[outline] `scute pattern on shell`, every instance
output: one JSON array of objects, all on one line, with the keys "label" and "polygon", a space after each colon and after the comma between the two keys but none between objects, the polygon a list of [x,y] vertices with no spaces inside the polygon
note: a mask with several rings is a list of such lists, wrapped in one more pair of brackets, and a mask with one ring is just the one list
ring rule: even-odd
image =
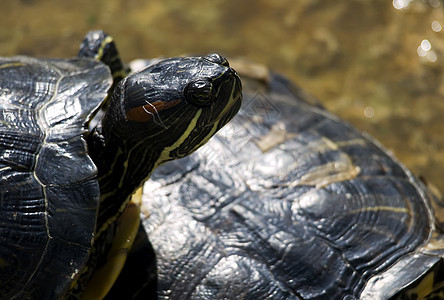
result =
[{"label": "scute pattern on shell", "polygon": [[[203,148],[187,158],[164,165],[157,169],[145,186],[142,210],[146,212],[140,239],[135,245],[124,272],[114,289],[114,295],[126,295],[132,283],[146,284],[147,289],[137,291],[150,297],[157,293],[160,299],[356,299],[386,299],[395,295],[438,263],[444,256],[442,234],[436,230],[431,202],[435,199],[423,184],[371,137],[364,135],[317,104],[309,103],[304,93],[280,75],[270,74],[268,85],[244,77],[244,105],[236,117]],[[140,271],[151,275],[152,283],[143,283],[132,275]],[[141,260],[155,254],[155,261],[143,266]],[[434,253],[425,248],[434,241]]]},{"label": "scute pattern on shell", "polygon": [[[34,299],[59,298],[68,290],[72,281],[86,261],[92,242],[99,199],[99,189],[96,177],[97,170],[89,156],[86,144],[83,138],[86,123],[105,98],[112,82],[108,68],[101,63],[85,59],[58,60],[52,59],[37,59],[26,57],[0,58],[0,298]],[[57,290],[50,290],[47,286],[57,286]]]}]

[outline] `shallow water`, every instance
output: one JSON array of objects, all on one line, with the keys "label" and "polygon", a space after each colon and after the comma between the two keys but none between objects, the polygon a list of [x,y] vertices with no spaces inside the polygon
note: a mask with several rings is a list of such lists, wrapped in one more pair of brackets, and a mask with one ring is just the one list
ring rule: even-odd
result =
[{"label": "shallow water", "polygon": [[82,37],[88,30],[101,28],[113,35],[125,60],[143,57],[174,56],[186,53],[204,53],[216,51],[230,57],[244,57],[267,65],[276,71],[284,73],[307,91],[317,97],[331,110],[359,128],[372,134],[418,175],[422,175],[444,192],[444,76],[443,72],[444,52],[444,2],[436,0],[335,0],[270,0],[266,1],[198,0],[188,2],[175,0],[158,1],[126,0],[62,0],[16,0],[0,2],[0,55],[5,56],[17,54],[62,57],[75,55]]}]

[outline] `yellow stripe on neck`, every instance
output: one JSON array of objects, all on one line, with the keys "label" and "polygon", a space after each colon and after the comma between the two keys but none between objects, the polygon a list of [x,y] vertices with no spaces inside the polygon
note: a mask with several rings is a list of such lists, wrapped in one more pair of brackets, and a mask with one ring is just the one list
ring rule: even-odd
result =
[{"label": "yellow stripe on neck", "polygon": [[101,43],[101,45],[95,57],[95,59],[100,61],[102,58],[104,53],[104,49],[106,45],[112,43],[113,41],[112,37],[110,36],[106,36],[104,40]]},{"label": "yellow stripe on neck", "polygon": [[155,164],[154,165],[153,170],[161,164],[161,163],[166,161],[171,158],[170,153],[174,150],[180,147],[181,144],[189,137],[191,133],[196,127],[197,121],[202,113],[202,109],[199,109],[196,114],[195,116],[190,122],[187,128],[180,138],[173,144],[169,146],[164,148]]},{"label": "yellow stripe on neck", "polygon": [[[185,131],[175,143],[169,146],[164,148],[156,162],[154,164],[153,168],[142,182],[141,184],[147,180],[150,176],[153,170],[158,167],[161,163],[166,161],[171,158],[170,154],[173,150],[178,148],[186,139],[196,127],[197,121],[202,113],[202,109],[199,109],[194,117],[189,124]],[[130,196],[124,200],[120,208],[118,213],[114,216],[110,217],[101,227],[96,230],[95,239],[104,231],[109,227],[109,225],[116,221],[116,220],[120,214],[125,208],[132,196]],[[112,191],[105,195],[101,195],[101,202],[108,196],[113,194],[117,189],[121,188],[123,184],[123,180],[121,180],[116,189]],[[124,177],[128,168],[128,158],[124,163],[124,174],[122,175],[122,179]]]}]

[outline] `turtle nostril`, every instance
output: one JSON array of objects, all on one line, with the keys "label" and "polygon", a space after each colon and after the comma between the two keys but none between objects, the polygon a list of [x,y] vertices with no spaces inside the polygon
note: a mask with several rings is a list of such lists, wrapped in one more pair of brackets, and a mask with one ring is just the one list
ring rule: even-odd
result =
[{"label": "turtle nostril", "polygon": [[211,62],[218,64],[222,66],[229,67],[229,63],[227,59],[224,57],[216,53],[211,53],[203,58]]}]

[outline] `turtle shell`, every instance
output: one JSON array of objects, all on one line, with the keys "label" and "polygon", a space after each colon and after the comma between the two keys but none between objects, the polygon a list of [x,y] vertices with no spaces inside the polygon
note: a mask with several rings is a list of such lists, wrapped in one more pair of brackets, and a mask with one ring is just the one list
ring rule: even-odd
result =
[{"label": "turtle shell", "polygon": [[[243,77],[244,105],[236,117],[204,147],[189,157],[165,165],[156,170],[145,187],[142,210],[146,212],[140,237],[127,263],[126,273],[121,274],[121,289],[128,296],[130,282],[137,282],[130,274],[143,274],[154,279],[151,283],[141,282],[135,290],[141,295],[140,286],[146,286],[144,293],[164,299],[345,299],[384,299],[415,294],[413,286],[418,285],[429,274],[429,289],[442,274],[444,249],[440,220],[436,218],[431,204],[442,205],[418,179],[379,144],[329,112],[280,75],[268,74],[265,83]],[[143,267],[141,261],[153,252],[157,260]],[[113,291],[116,296],[119,290],[117,285]]]},{"label": "turtle shell", "polygon": [[97,170],[89,156],[87,146],[83,137],[86,132],[85,124],[107,96],[112,80],[109,70],[104,64],[92,60],[76,58],[69,60],[37,59],[26,57],[0,58],[0,298],[35,299],[55,299],[65,294],[86,262],[94,236],[99,197],[99,188],[96,176]]}]

